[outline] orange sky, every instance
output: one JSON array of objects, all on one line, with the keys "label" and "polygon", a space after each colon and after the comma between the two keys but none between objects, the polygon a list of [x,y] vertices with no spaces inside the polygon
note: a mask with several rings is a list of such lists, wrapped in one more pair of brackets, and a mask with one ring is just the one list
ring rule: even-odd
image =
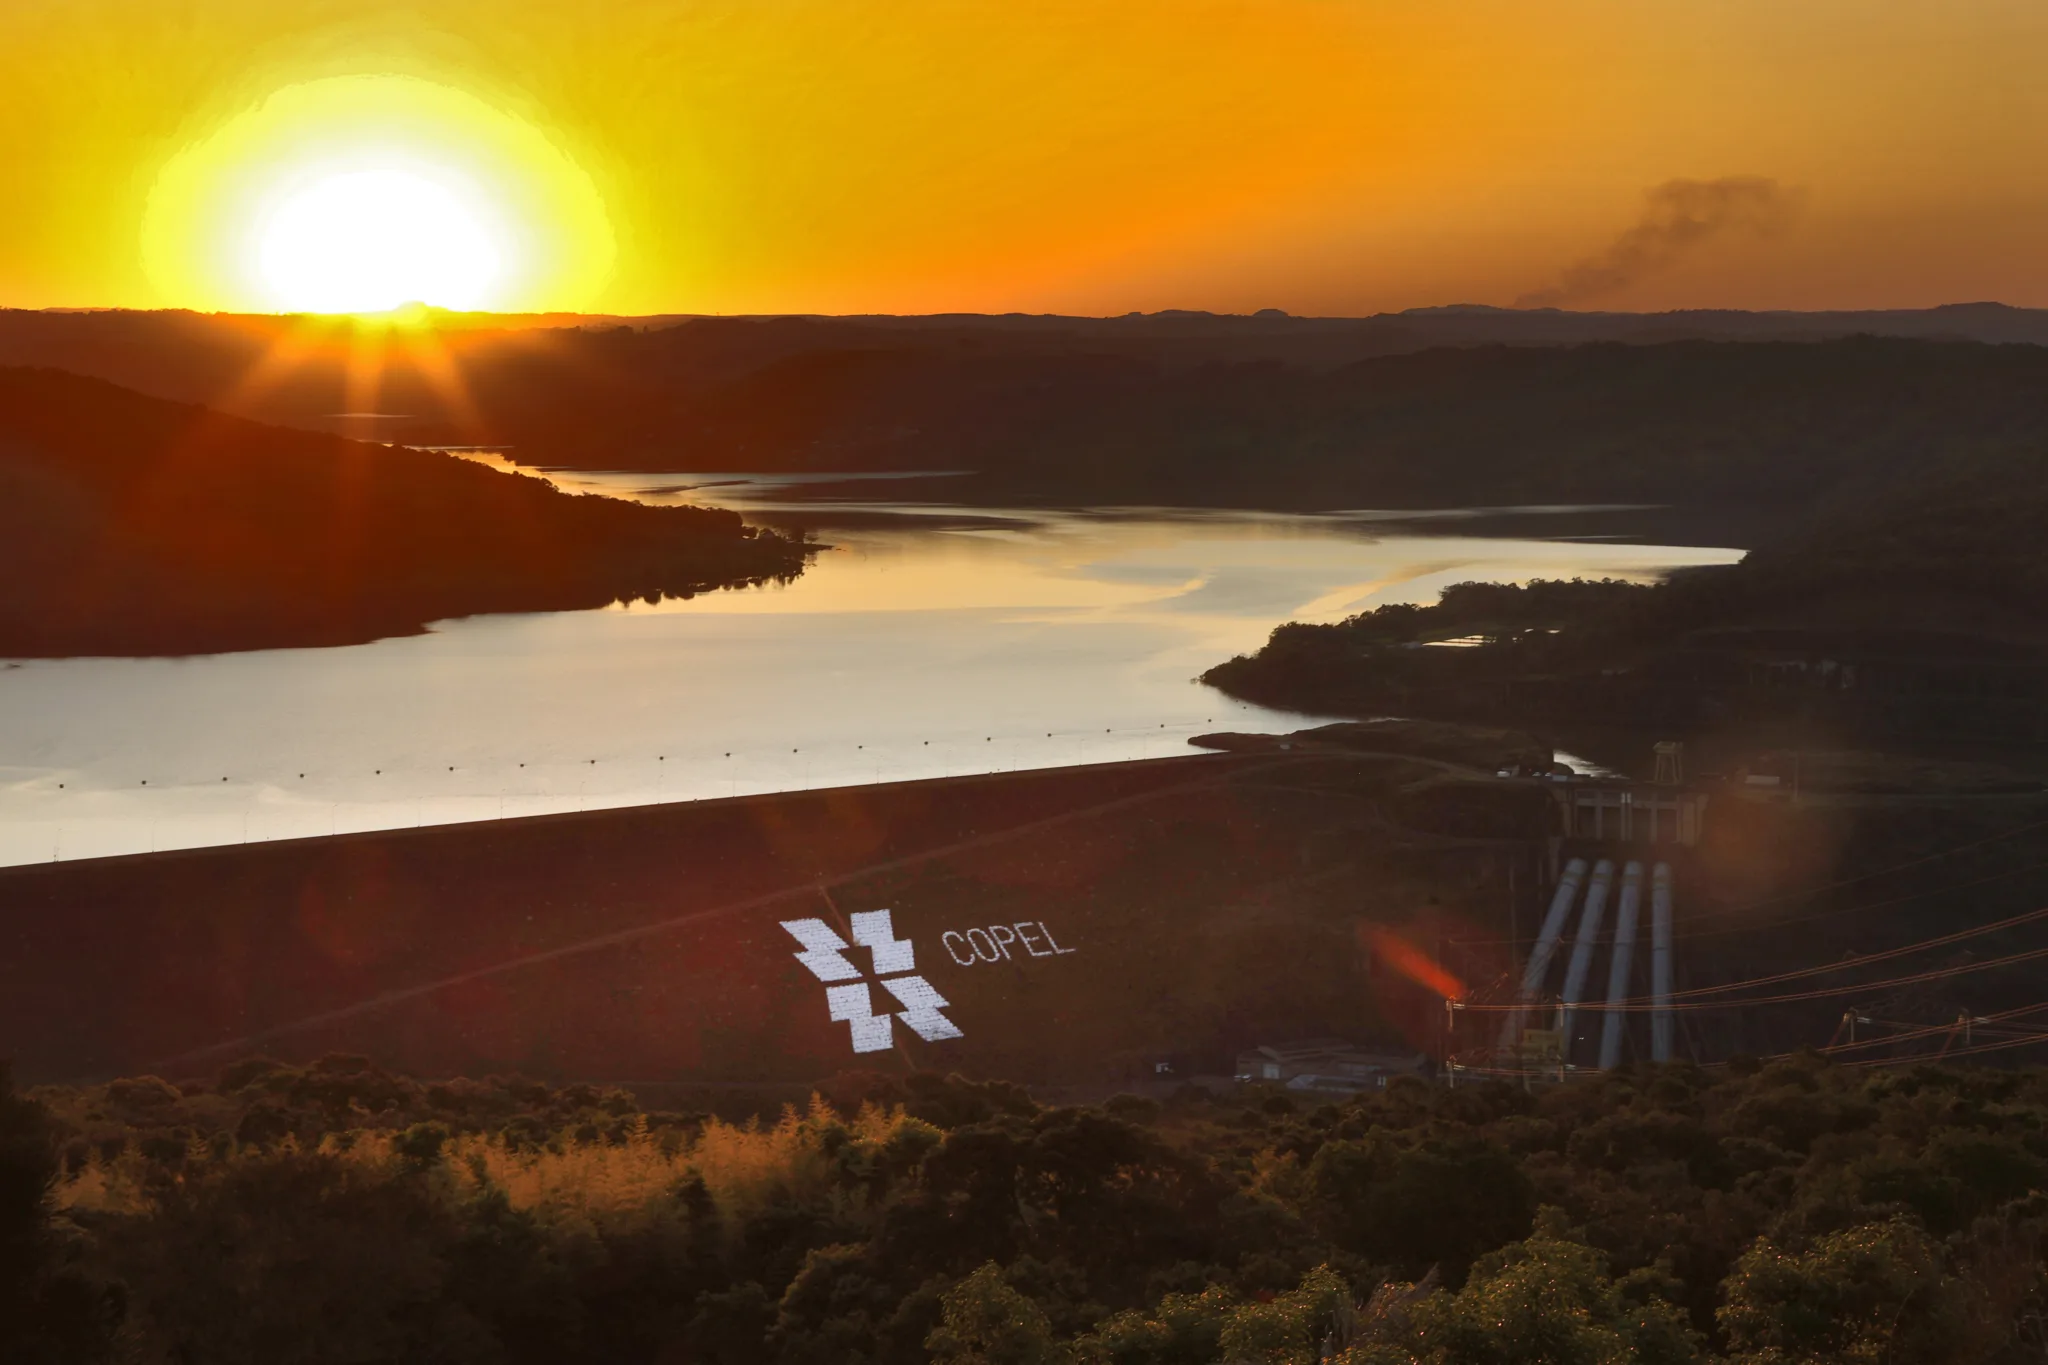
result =
[{"label": "orange sky", "polygon": [[[0,305],[226,306],[144,269],[142,221],[166,164],[283,88],[329,76],[398,74],[449,86],[535,128],[596,187],[616,250],[606,276],[574,298],[527,298],[521,304],[639,312],[1027,310],[1102,313],[1173,307],[1345,314],[1463,300],[1507,304],[1575,279],[1570,306],[1880,307],[1987,298],[2048,307],[2048,5],[2036,0],[1322,0],[611,0],[599,5],[533,0],[0,0]],[[1653,186],[1733,177],[1777,182],[1768,213],[1738,207],[1719,229],[1615,241],[1643,216]]]}]

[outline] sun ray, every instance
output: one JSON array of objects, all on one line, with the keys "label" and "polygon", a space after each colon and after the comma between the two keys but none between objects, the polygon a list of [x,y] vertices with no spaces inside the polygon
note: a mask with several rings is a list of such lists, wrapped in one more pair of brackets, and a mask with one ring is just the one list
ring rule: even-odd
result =
[{"label": "sun ray", "polygon": [[384,331],[358,321],[351,330],[344,371],[342,408],[339,418],[341,432],[356,439],[375,440],[384,430],[379,424],[379,406],[386,363],[386,335]]},{"label": "sun ray", "polygon": [[284,329],[231,388],[215,397],[211,405],[225,411],[244,411],[295,373],[334,330],[334,320],[312,315],[302,315],[290,319]]},{"label": "sun ray", "polygon": [[398,332],[414,370],[438,399],[445,414],[452,420],[461,444],[475,444],[488,436],[486,426],[455,355],[431,326],[401,328]]}]

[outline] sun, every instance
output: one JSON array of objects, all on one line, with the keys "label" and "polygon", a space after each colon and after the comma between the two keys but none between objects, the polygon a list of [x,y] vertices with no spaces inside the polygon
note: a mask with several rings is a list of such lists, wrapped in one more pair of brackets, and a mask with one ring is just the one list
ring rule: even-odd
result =
[{"label": "sun", "polygon": [[318,313],[379,313],[415,302],[456,310],[572,310],[589,305],[608,281],[615,251],[610,222],[592,179],[536,126],[464,91],[407,76],[336,77],[284,87],[188,144],[161,169],[142,223],[144,263],[165,304],[208,309]]},{"label": "sun", "polygon": [[274,304],[288,311],[365,313],[391,310],[411,301],[458,310],[484,309],[496,303],[506,264],[503,239],[508,235],[493,206],[423,173],[407,169],[375,169],[328,174],[286,199],[260,230],[258,270]]}]

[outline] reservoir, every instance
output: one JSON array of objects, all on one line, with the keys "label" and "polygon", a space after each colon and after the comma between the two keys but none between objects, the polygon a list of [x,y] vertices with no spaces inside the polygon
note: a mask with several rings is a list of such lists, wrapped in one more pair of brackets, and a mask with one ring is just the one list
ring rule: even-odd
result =
[{"label": "reservoir", "polygon": [[1384,602],[1428,602],[1449,582],[1585,576],[1651,577],[1683,566],[1732,562],[1740,550],[1565,537],[1559,508],[1485,517],[1464,511],[1301,515],[1144,509],[1058,511],[792,498],[786,481],[696,474],[560,475],[564,486],[644,499],[717,501],[768,522],[802,521],[828,546],[795,583],[594,611],[481,617],[440,623],[430,633],[354,646],[166,659],[27,660],[0,664],[0,865],[906,779],[1169,756],[1205,730],[1288,731],[1319,720],[1238,703],[1193,680],[1212,663],[1255,648],[1284,620],[1333,621]]}]

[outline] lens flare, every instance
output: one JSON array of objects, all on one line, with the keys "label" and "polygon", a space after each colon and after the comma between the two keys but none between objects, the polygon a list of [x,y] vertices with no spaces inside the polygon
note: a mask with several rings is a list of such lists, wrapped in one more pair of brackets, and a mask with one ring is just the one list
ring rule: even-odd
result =
[{"label": "lens flare", "polygon": [[586,307],[609,278],[615,250],[609,219],[592,180],[536,127],[465,92],[409,77],[336,77],[285,87],[182,150],[159,172],[145,216],[142,251],[153,282],[167,303],[207,309],[348,313],[377,312],[415,301],[453,309],[541,310]]},{"label": "lens flare", "polygon": [[1362,924],[1359,929],[1361,938],[1386,965],[1423,988],[1447,999],[1460,999],[1467,993],[1464,984],[1427,953],[1396,931],[1380,925]]}]

